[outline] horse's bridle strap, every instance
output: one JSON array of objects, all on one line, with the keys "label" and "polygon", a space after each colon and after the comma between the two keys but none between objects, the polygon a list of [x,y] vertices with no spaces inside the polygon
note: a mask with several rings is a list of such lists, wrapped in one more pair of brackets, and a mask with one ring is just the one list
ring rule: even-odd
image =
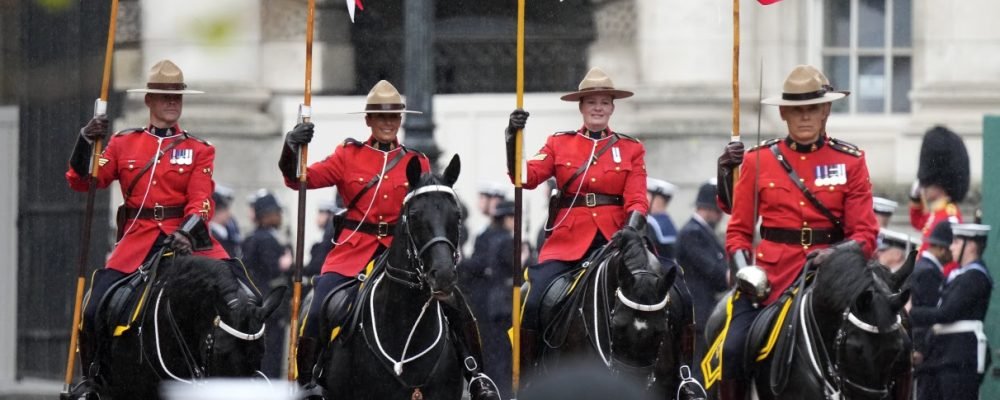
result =
[{"label": "horse's bridle strap", "polygon": [[217,316],[215,319],[215,325],[221,329],[225,332],[239,339],[247,341],[255,341],[261,338],[265,331],[266,324],[263,324],[258,332],[253,334],[244,333],[232,327],[221,320],[221,317]]},{"label": "horse's bridle strap", "polygon": [[895,323],[887,330],[883,332],[876,326],[867,323],[861,320],[857,317],[851,312],[847,312],[847,320],[855,326],[860,329],[867,332],[876,334],[893,332],[899,329],[901,325],[901,317],[898,315]]},{"label": "horse's bridle strap", "polygon": [[661,302],[651,305],[641,304],[628,299],[622,292],[619,287],[616,291],[616,297],[626,306],[634,310],[647,312],[658,311],[662,310],[668,304],[670,299],[669,292],[668,293]]},{"label": "horse's bridle strap", "polygon": [[407,194],[403,200],[403,204],[406,204],[412,198],[426,193],[433,192],[443,192],[449,194],[454,198],[457,199],[457,195],[451,187],[444,185],[428,185],[419,188]]}]

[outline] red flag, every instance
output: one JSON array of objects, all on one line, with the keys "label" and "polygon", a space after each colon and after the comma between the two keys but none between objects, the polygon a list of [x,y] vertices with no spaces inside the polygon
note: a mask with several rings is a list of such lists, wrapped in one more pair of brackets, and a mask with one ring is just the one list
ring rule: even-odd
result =
[{"label": "red flag", "polygon": [[[760,4],[764,5],[768,5],[776,3],[782,0],[758,0]],[[357,0],[359,1],[361,0]]]}]

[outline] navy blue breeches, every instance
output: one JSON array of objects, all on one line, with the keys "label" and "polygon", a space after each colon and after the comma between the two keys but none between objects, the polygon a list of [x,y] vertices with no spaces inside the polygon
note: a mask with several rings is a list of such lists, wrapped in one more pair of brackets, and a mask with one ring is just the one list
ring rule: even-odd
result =
[{"label": "navy blue breeches", "polygon": [[747,377],[745,369],[744,360],[747,336],[754,320],[761,310],[754,307],[748,296],[740,294],[733,302],[732,314],[723,347],[722,380],[737,380],[744,381]]}]

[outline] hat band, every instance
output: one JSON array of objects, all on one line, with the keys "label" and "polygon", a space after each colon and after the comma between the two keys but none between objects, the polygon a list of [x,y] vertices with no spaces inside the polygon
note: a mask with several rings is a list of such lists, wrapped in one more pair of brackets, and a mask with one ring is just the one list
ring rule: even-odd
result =
[{"label": "hat band", "polygon": [[782,100],[796,101],[800,101],[811,100],[823,97],[827,93],[827,89],[821,89],[816,91],[803,93],[782,93]]},{"label": "hat band", "polygon": [[592,91],[615,90],[613,87],[612,87],[592,87],[588,88],[584,88],[578,90],[581,92]]},{"label": "hat band", "polygon": [[185,90],[187,87],[187,85],[183,83],[155,83],[151,82],[147,84],[147,89],[168,90]]},{"label": "hat band", "polygon": [[365,108],[366,111],[382,111],[401,110],[405,110],[405,104],[397,103],[392,104],[367,104]]}]

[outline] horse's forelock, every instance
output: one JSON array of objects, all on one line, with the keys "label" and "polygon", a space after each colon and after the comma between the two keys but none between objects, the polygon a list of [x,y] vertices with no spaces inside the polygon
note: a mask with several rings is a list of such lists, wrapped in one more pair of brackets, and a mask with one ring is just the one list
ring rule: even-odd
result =
[{"label": "horse's forelock", "polygon": [[813,294],[815,304],[823,310],[838,313],[850,307],[859,294],[872,285],[872,277],[867,268],[867,263],[862,253],[856,249],[840,249],[831,254],[818,268],[815,281]]}]

